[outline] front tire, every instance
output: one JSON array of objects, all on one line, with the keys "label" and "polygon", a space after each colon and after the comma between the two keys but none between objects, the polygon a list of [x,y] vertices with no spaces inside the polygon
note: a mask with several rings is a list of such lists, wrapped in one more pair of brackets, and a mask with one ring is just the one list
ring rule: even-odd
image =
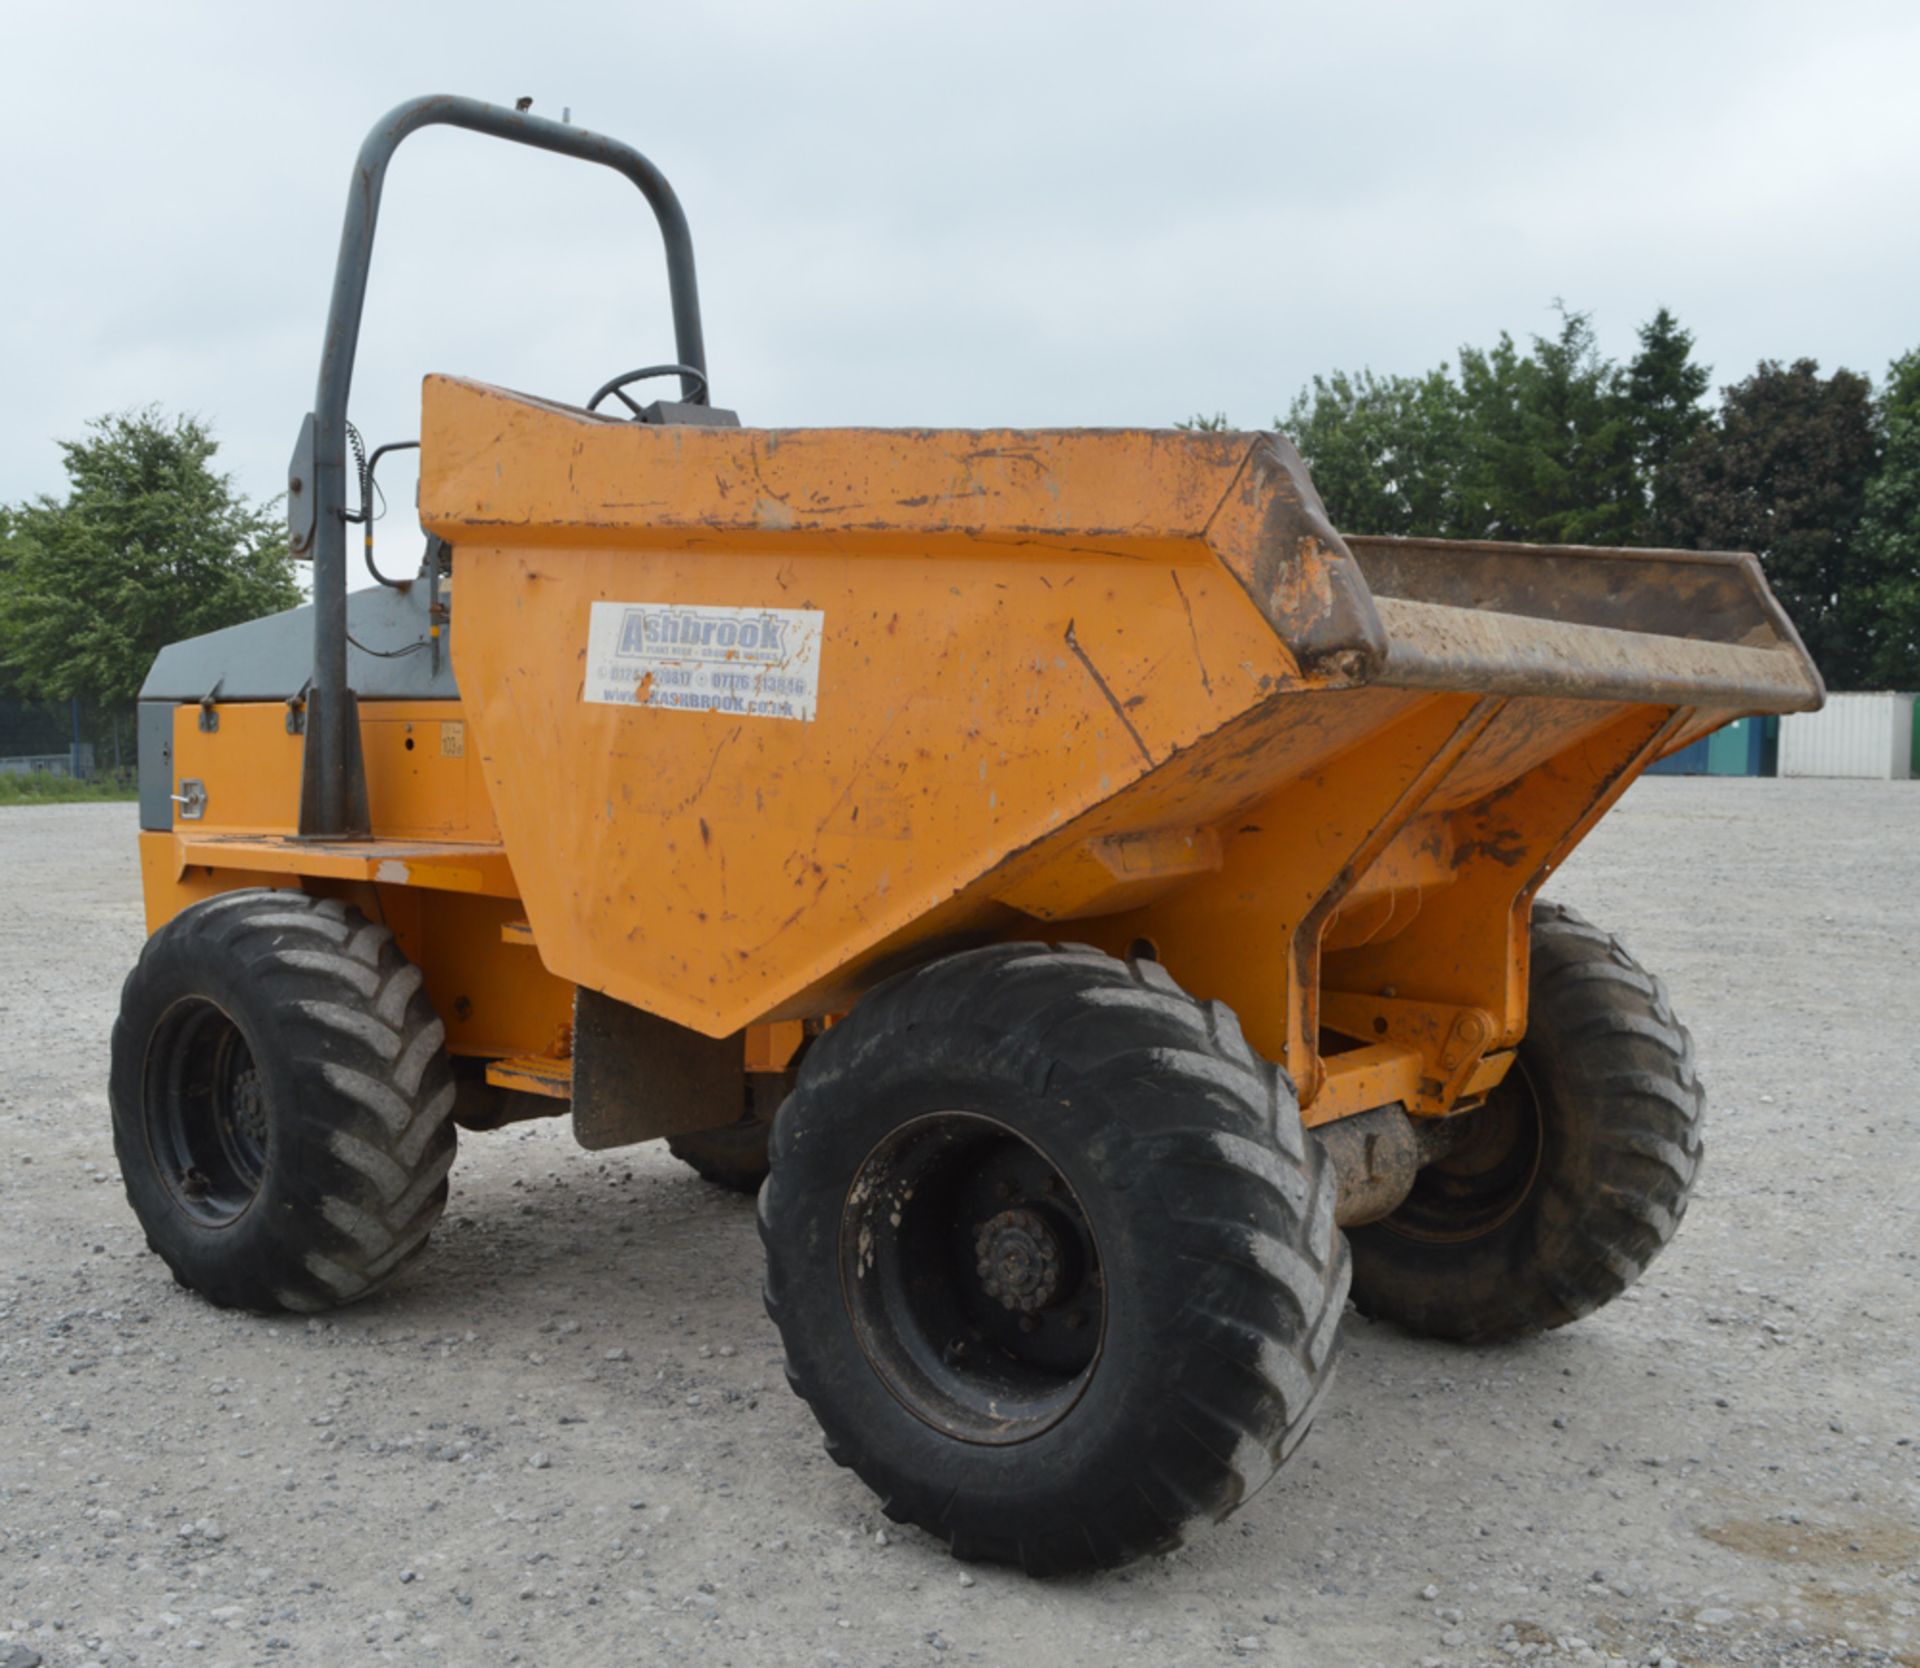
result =
[{"label": "front tire", "polygon": [[1155,962],[1123,963],[1096,951],[1015,944],[962,952],[882,984],[814,1045],[775,1127],[772,1173],[760,1196],[769,1312],[783,1336],[791,1384],[817,1414],[830,1456],[859,1473],[892,1518],[918,1524],[963,1557],[1015,1564],[1037,1575],[1111,1566],[1177,1545],[1192,1526],[1226,1517],[1263,1483],[1303,1437],[1331,1374],[1348,1273],[1330,1166],[1304,1133],[1289,1079],[1247,1046],[1230,1011],[1186,996]]},{"label": "front tire", "polygon": [[390,1282],[419,1255],[444,1206],[455,1148],[453,1072],[419,972],[399,953],[391,933],[341,903],[282,889],[223,893],[183,912],[153,935],[125,984],[113,1037],[110,1091],[115,1144],[127,1193],[149,1241],[180,1282],[224,1307],[316,1311],[359,1300]]},{"label": "front tire", "polygon": [[1640,1277],[1678,1229],[1700,1169],[1705,1101],[1689,1034],[1676,1018],[1663,986],[1613,938],[1563,906],[1540,903],[1533,910],[1529,1025],[1508,1076],[1463,1128],[1464,1142],[1445,1159],[1421,1172],[1408,1199],[1388,1218],[1351,1232],[1354,1301],[1360,1312],[1430,1336],[1470,1342],[1496,1341],[1569,1324],[1616,1298]]}]

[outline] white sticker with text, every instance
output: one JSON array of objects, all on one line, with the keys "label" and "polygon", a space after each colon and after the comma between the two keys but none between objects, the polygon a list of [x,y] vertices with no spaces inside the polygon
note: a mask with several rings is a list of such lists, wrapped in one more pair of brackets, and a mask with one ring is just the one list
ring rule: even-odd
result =
[{"label": "white sticker with text", "polygon": [[816,717],[824,613],[818,611],[641,603],[594,602],[591,609],[583,698],[588,702],[808,721]]}]

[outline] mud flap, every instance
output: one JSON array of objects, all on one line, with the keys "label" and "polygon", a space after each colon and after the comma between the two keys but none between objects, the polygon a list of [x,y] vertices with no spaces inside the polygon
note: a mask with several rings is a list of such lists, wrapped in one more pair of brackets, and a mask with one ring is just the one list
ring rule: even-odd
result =
[{"label": "mud flap", "polygon": [[581,986],[575,994],[572,1115],[575,1138],[587,1150],[602,1150],[734,1123],[743,1115],[747,1087],[743,1035],[714,1039]]}]

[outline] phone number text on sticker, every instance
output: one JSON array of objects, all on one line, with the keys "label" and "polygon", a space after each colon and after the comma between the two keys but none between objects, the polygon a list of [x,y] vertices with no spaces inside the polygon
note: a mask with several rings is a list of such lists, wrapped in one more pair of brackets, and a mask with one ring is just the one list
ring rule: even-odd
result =
[{"label": "phone number text on sticker", "polygon": [[824,613],[817,611],[595,601],[591,607],[583,699],[595,703],[809,721],[816,717]]}]

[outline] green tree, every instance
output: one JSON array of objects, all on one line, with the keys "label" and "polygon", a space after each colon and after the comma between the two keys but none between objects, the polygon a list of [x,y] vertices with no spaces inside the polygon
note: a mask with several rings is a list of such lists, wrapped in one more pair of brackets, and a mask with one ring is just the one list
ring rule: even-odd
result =
[{"label": "green tree", "polygon": [[1788,366],[1765,360],[1751,377],[1723,389],[1721,409],[1674,463],[1668,541],[1690,547],[1754,552],[1829,684],[1837,689],[1860,688],[1870,679],[1871,638],[1867,629],[1876,575],[1858,544],[1867,484],[1876,472],[1879,447],[1869,381],[1844,368],[1823,379],[1815,360],[1801,359]]},{"label": "green tree", "polygon": [[218,443],[194,417],[166,418],[152,407],[96,419],[84,439],[61,443],[70,489],[64,502],[45,496],[11,510],[0,560],[0,663],[23,693],[113,705],[132,701],[157,651],[167,643],[295,605],[300,599],[280,518],[270,506],[252,506],[212,464]]},{"label": "green tree", "polygon": [[1531,469],[1522,411],[1521,356],[1510,334],[1503,331],[1491,350],[1462,346],[1458,354],[1462,467],[1455,501],[1449,517],[1453,537],[1486,538],[1527,538],[1522,500]]},{"label": "green tree", "polygon": [[1644,536],[1650,503],[1649,468],[1666,472],[1671,452],[1698,425],[1697,402],[1706,373],[1690,361],[1691,339],[1664,310],[1642,330],[1642,351],[1625,371],[1599,352],[1589,315],[1560,307],[1560,329],[1523,352],[1506,332],[1489,348],[1463,346],[1454,365],[1417,376],[1336,373],[1318,377],[1294,399],[1283,424],[1301,449],[1337,525],[1359,532],[1580,543],[1627,543]]},{"label": "green tree", "polygon": [[1589,315],[1560,308],[1561,328],[1553,337],[1537,337],[1524,358],[1505,334],[1493,350],[1462,349],[1460,361],[1468,461],[1461,519],[1477,536],[1562,543],[1620,544],[1632,535],[1640,503],[1633,434],[1621,372],[1598,349]]},{"label": "green tree", "polygon": [[1893,361],[1878,405],[1883,451],[1879,469],[1866,488],[1858,544],[1872,577],[1861,626],[1867,639],[1865,680],[1876,687],[1920,690],[1920,349]]},{"label": "green tree", "polygon": [[1674,463],[1709,420],[1701,402],[1710,384],[1711,368],[1692,360],[1694,339],[1664,306],[1638,330],[1640,348],[1626,369],[1624,393],[1635,464],[1643,495],[1643,506],[1634,531],[1634,543],[1656,543],[1661,529],[1673,520],[1675,505]]},{"label": "green tree", "polygon": [[1356,377],[1344,372],[1318,377],[1296,396],[1286,417],[1278,422],[1299,449],[1336,527],[1356,533],[1442,537],[1451,528],[1462,461],[1459,390],[1443,369],[1418,377],[1380,377],[1365,369]]}]

